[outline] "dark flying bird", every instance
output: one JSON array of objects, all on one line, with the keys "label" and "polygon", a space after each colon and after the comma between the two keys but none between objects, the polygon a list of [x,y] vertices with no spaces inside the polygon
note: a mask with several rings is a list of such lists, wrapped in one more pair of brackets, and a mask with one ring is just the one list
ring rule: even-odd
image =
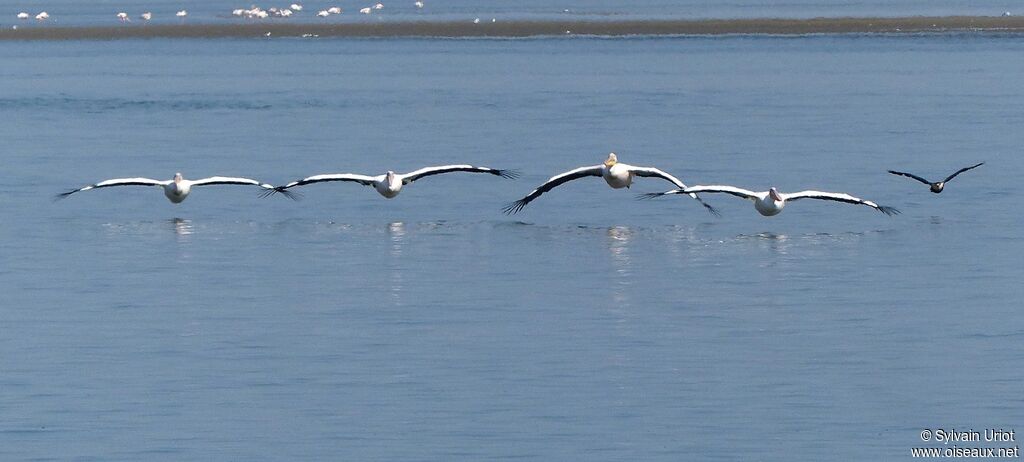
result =
[{"label": "dark flying bird", "polygon": [[960,174],[967,171],[978,167],[984,164],[984,162],[982,162],[972,166],[963,168],[950,175],[942,181],[935,182],[931,182],[919,176],[909,173],[890,170],[888,172],[892,174],[912,178],[930,186],[930,191],[937,194],[943,191],[945,184]]}]

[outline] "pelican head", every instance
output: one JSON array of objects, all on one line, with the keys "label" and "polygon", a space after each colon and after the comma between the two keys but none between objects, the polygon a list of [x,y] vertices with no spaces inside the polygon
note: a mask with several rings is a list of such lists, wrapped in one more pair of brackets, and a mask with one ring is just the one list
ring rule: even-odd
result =
[{"label": "pelican head", "polygon": [[390,170],[386,172],[386,182],[390,184],[394,182],[395,176],[395,172]]},{"label": "pelican head", "polygon": [[607,159],[604,163],[605,166],[610,168],[610,167],[614,166],[617,162],[617,158],[616,154],[614,152],[610,153]]},{"label": "pelican head", "polygon": [[182,175],[180,172],[175,174],[173,178],[174,183],[180,183],[183,179]]},{"label": "pelican head", "polygon": [[773,187],[769,189],[769,195],[772,199],[774,201],[779,202],[783,201],[783,199],[779,193],[776,188]]}]

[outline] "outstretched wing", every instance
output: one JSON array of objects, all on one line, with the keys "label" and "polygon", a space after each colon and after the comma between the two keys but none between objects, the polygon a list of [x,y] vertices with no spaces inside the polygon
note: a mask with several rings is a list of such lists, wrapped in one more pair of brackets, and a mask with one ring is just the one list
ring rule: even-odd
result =
[{"label": "outstretched wing", "polygon": [[978,167],[984,164],[984,162],[982,162],[975,165],[968,167],[963,168],[948,176],[944,181],[944,182],[948,182],[955,177],[960,174],[967,171]]},{"label": "outstretched wing", "polygon": [[281,193],[294,200],[297,200],[302,196],[297,193],[286,191],[293,187],[322,182],[342,181],[355,182],[365,185],[372,185],[376,178],[364,175],[352,174],[345,173],[343,174],[325,174],[312,176],[280,186],[275,187],[265,192],[262,197],[265,197],[277,193]]},{"label": "outstretched wing", "polygon": [[135,178],[129,178],[111,179],[66,192],[58,194],[55,199],[61,199],[77,192],[101,188],[119,186],[162,186],[170,183],[170,180],[162,181],[146,178],[137,177]]},{"label": "outstretched wing", "polygon": [[573,180],[589,176],[602,176],[602,165],[582,167],[554,176],[523,198],[508,205],[503,208],[504,213],[509,214],[513,214],[519,212],[529,203],[546,192],[560,185]]},{"label": "outstretched wing", "polygon": [[[681,180],[659,169],[651,167],[631,167],[629,170],[637,176],[644,177],[652,177],[664,179],[674,184],[677,188],[686,189],[687,187]],[[702,204],[708,211],[710,213],[716,216],[720,216],[720,213],[716,209],[705,202],[693,192],[688,195]]]},{"label": "outstretched wing", "polygon": [[862,199],[843,193],[836,193],[808,190],[795,193],[787,194],[781,194],[784,200],[793,201],[806,198],[837,201],[852,204],[865,205],[873,208],[889,216],[900,213],[900,211],[892,207],[881,206],[871,201]]},{"label": "outstretched wing", "polygon": [[400,176],[403,184],[407,184],[427,176],[455,172],[487,173],[505,178],[514,179],[518,177],[518,172],[511,170],[496,169],[485,167],[479,167],[463,164],[461,165],[452,165],[428,167],[417,170]]},{"label": "outstretched wing", "polygon": [[293,187],[322,182],[332,182],[336,181],[351,182],[356,182],[365,185],[371,185],[376,179],[372,176],[344,173],[342,174],[325,174],[312,176],[277,187],[275,190],[280,192]]},{"label": "outstretched wing", "polygon": [[927,180],[919,176],[910,173],[888,170],[888,173],[907,177],[912,178],[922,183],[930,185],[932,183]]},{"label": "outstretched wing", "polygon": [[259,186],[265,190],[264,196],[280,192],[287,197],[294,200],[298,199],[293,193],[284,190],[278,191],[275,186],[257,181],[249,178],[233,177],[215,176],[207,178],[191,181],[192,186],[221,185],[248,185]]},{"label": "outstretched wing", "polygon": [[697,185],[689,188],[672,190],[660,193],[650,193],[641,195],[640,198],[653,198],[666,195],[679,194],[714,193],[724,193],[747,199],[757,200],[760,196],[755,192],[736,187],[721,185]]},{"label": "outstretched wing", "polygon": [[193,186],[219,185],[253,185],[261,187],[265,189],[274,189],[274,186],[251,179],[246,178],[234,177],[215,176],[213,177],[190,181]]}]

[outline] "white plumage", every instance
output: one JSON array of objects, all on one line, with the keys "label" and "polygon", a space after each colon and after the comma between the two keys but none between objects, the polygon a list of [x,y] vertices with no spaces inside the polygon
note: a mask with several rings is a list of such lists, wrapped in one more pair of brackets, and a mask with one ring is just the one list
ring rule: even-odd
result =
[{"label": "white plumage", "polygon": [[753,201],[755,209],[763,216],[773,216],[781,213],[787,202],[807,198],[834,201],[869,206],[889,216],[901,213],[896,208],[881,206],[871,201],[861,199],[845,193],[838,193],[809,190],[787,194],[778,192],[776,188],[771,188],[767,191],[756,192],[736,187],[724,185],[698,185],[692,187],[673,190],[660,193],[643,194],[641,198],[651,198],[674,194],[713,193],[724,193]]},{"label": "white plumage", "polygon": [[78,192],[101,188],[120,186],[158,186],[162,188],[166,197],[173,203],[180,203],[186,199],[194,186],[219,185],[253,185],[275,193],[274,186],[248,178],[215,176],[197,180],[185,180],[180,173],[176,173],[172,179],[163,181],[140,177],[111,179],[59,194],[56,199],[64,198]]},{"label": "white plumage", "polygon": [[475,166],[464,164],[451,165],[428,167],[404,174],[400,174],[390,171],[382,175],[372,176],[348,173],[314,175],[276,188],[272,191],[267,191],[267,195],[277,192],[284,192],[293,187],[322,182],[338,181],[353,182],[372,187],[380,194],[386,198],[393,198],[399,194],[403,186],[426,176],[455,172],[486,173],[506,178],[513,179],[517,177],[518,173],[514,171]]},{"label": "white plumage", "polygon": [[[677,178],[656,168],[650,167],[638,167],[618,162],[616,153],[610,153],[604,164],[577,168],[554,176],[521,199],[508,205],[503,209],[506,214],[516,214],[532,201],[554,188],[570,181],[589,176],[602,177],[612,189],[629,188],[635,176],[660,178],[670,182],[678,188],[686,188],[685,184]],[[710,212],[717,215],[717,211],[694,194],[689,194],[692,198],[697,200]]]}]

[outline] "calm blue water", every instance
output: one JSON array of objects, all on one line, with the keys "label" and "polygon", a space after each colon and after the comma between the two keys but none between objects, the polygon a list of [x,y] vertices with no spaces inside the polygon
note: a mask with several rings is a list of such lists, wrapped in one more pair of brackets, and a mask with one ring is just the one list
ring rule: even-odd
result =
[{"label": "calm blue water", "polygon": [[[1018,183],[1022,173],[1024,38],[950,35],[910,37],[462,40],[241,40],[0,43],[0,138],[3,142],[0,206],[0,459],[9,460],[676,460],[869,460],[906,458],[923,428],[1024,428],[1021,290],[1023,248]],[[666,184],[642,178],[628,191],[612,190],[596,179],[564,185],[509,219],[499,209],[557,172],[602,161],[612,149],[627,163],[658,166],[692,183],[847,191],[905,211],[892,219],[865,207],[801,200],[774,218],[760,217],[747,202],[727,196],[707,197],[725,216],[713,218],[688,199],[636,202],[635,193],[665,190]],[[302,188],[306,200],[296,203],[243,187],[207,187],[174,206],[157,189],[123,188],[84,192],[54,204],[53,194],[112,176],[244,175],[279,184],[314,173],[404,171],[449,161],[523,170],[518,182],[472,174],[422,179],[390,201],[357,184],[320,184]],[[987,161],[934,196],[921,184],[884,173],[894,167],[937,178],[974,161]]]},{"label": "calm blue water", "polygon": [[[376,0],[299,1],[305,8],[285,21],[298,22],[355,22],[409,20],[471,20],[475,18],[526,19],[669,19],[784,17],[791,18],[871,16],[970,15],[997,16],[1009,11],[1013,14],[1024,14],[1021,4],[1016,0],[902,0],[898,2],[883,0],[744,0],[734,1],[698,0],[637,0],[628,2],[613,0],[521,0],[513,1],[491,0],[424,0],[425,7],[421,9],[414,7],[414,0],[383,1],[385,7],[369,16],[359,14],[358,9],[375,4]],[[20,0],[0,5],[0,25],[34,26],[34,20],[20,21],[14,16],[23,10],[34,15],[40,11],[46,11],[52,16],[48,24],[83,25],[118,24],[115,13],[127,11],[136,22],[139,14],[146,11],[153,12],[153,23],[176,24],[183,22],[174,14],[182,8],[189,12],[186,22],[193,23],[246,22],[230,15],[235,8],[248,8],[254,4],[265,9],[273,7],[286,8],[295,0],[264,1],[230,0],[116,0]],[[316,17],[316,12],[332,6],[342,7],[343,14],[324,19]]]}]

